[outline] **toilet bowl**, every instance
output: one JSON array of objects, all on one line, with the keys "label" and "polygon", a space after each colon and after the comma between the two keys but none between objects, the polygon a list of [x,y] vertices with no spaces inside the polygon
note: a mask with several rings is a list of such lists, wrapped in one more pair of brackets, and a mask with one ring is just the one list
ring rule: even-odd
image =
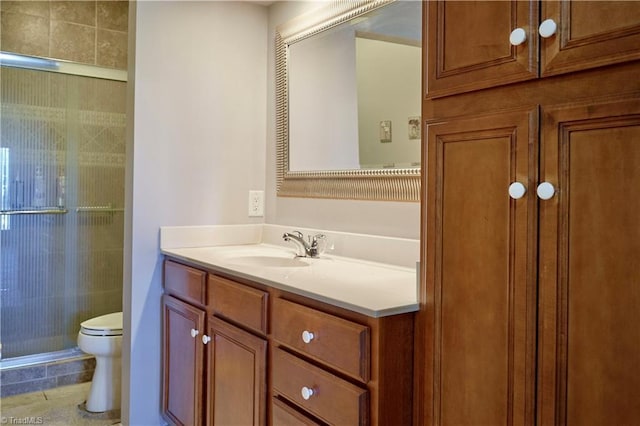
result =
[{"label": "toilet bowl", "polygon": [[81,323],[81,329],[78,334],[78,346],[83,352],[95,356],[96,364],[90,389],[86,402],[86,410],[92,412],[101,412],[120,409],[121,375],[121,352],[123,319],[121,311],[89,319]]}]

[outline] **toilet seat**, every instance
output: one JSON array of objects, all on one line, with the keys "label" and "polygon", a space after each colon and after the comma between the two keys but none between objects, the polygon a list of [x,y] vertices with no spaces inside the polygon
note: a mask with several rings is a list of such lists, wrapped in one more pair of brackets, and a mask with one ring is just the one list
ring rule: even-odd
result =
[{"label": "toilet seat", "polygon": [[81,333],[93,336],[121,336],[122,334],[123,319],[122,312],[117,312],[93,318],[85,321],[81,323]]}]

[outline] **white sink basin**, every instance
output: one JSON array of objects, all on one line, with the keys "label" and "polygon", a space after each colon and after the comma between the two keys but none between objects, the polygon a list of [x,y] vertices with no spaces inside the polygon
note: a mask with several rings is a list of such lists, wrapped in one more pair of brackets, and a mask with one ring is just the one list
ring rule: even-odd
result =
[{"label": "white sink basin", "polygon": [[241,266],[273,267],[276,268],[303,267],[309,266],[309,263],[304,261],[303,258],[297,257],[287,257],[263,255],[249,255],[247,256],[240,256],[227,258],[230,264]]}]

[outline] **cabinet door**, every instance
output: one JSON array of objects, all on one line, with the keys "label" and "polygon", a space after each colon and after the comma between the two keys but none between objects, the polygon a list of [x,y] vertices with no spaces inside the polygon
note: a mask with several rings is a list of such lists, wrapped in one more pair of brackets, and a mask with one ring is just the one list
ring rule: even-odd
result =
[{"label": "cabinet door", "polygon": [[538,418],[542,425],[636,425],[640,416],[640,400],[637,393],[640,388],[640,326],[640,224],[640,100],[636,100],[563,109],[548,110],[543,116],[543,123],[540,179],[551,182],[558,189],[554,198],[540,202],[540,299]]},{"label": "cabinet door", "polygon": [[544,76],[570,72],[632,60],[640,58],[640,6],[637,1],[543,1],[541,8],[541,20],[553,19],[559,28],[554,36],[540,39],[541,61],[541,75]]},{"label": "cabinet door", "polygon": [[200,425],[203,421],[203,383],[204,351],[201,339],[205,328],[205,312],[170,296],[164,295],[163,300],[163,408],[163,414],[170,423],[177,425]]},{"label": "cabinet door", "polygon": [[208,351],[209,361],[208,384],[208,425],[216,425],[227,426],[235,425],[242,426],[266,425],[266,355],[267,341],[251,334],[214,317],[209,320],[209,335],[211,339]]},{"label": "cabinet door", "polygon": [[[538,3],[533,1],[430,1],[425,3],[423,20],[426,24],[424,42],[426,78],[424,83],[427,97],[436,97],[464,92],[531,79],[537,77],[537,37]],[[512,46],[510,42],[510,33],[517,28],[523,28],[527,35],[527,40],[519,46]]]},{"label": "cabinet door", "polygon": [[418,424],[439,425],[519,425],[533,423],[535,387],[535,251],[535,197],[527,194],[518,200],[509,197],[509,187],[512,182],[521,182],[529,191],[534,190],[537,130],[537,111],[521,111],[427,125],[427,244],[424,248],[427,258],[426,295],[421,295],[424,306],[418,320],[417,359],[425,359],[416,367],[418,378],[416,411]]}]

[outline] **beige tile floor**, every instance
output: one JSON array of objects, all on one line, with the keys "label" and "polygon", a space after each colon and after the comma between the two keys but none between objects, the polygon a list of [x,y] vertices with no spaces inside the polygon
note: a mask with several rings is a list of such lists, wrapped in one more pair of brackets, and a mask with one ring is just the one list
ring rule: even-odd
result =
[{"label": "beige tile floor", "polygon": [[114,412],[95,414],[84,411],[78,406],[84,403],[90,384],[89,382],[66,386],[47,390],[1,398],[0,403],[0,424],[40,424],[48,426],[104,426],[119,425],[119,412]]}]

